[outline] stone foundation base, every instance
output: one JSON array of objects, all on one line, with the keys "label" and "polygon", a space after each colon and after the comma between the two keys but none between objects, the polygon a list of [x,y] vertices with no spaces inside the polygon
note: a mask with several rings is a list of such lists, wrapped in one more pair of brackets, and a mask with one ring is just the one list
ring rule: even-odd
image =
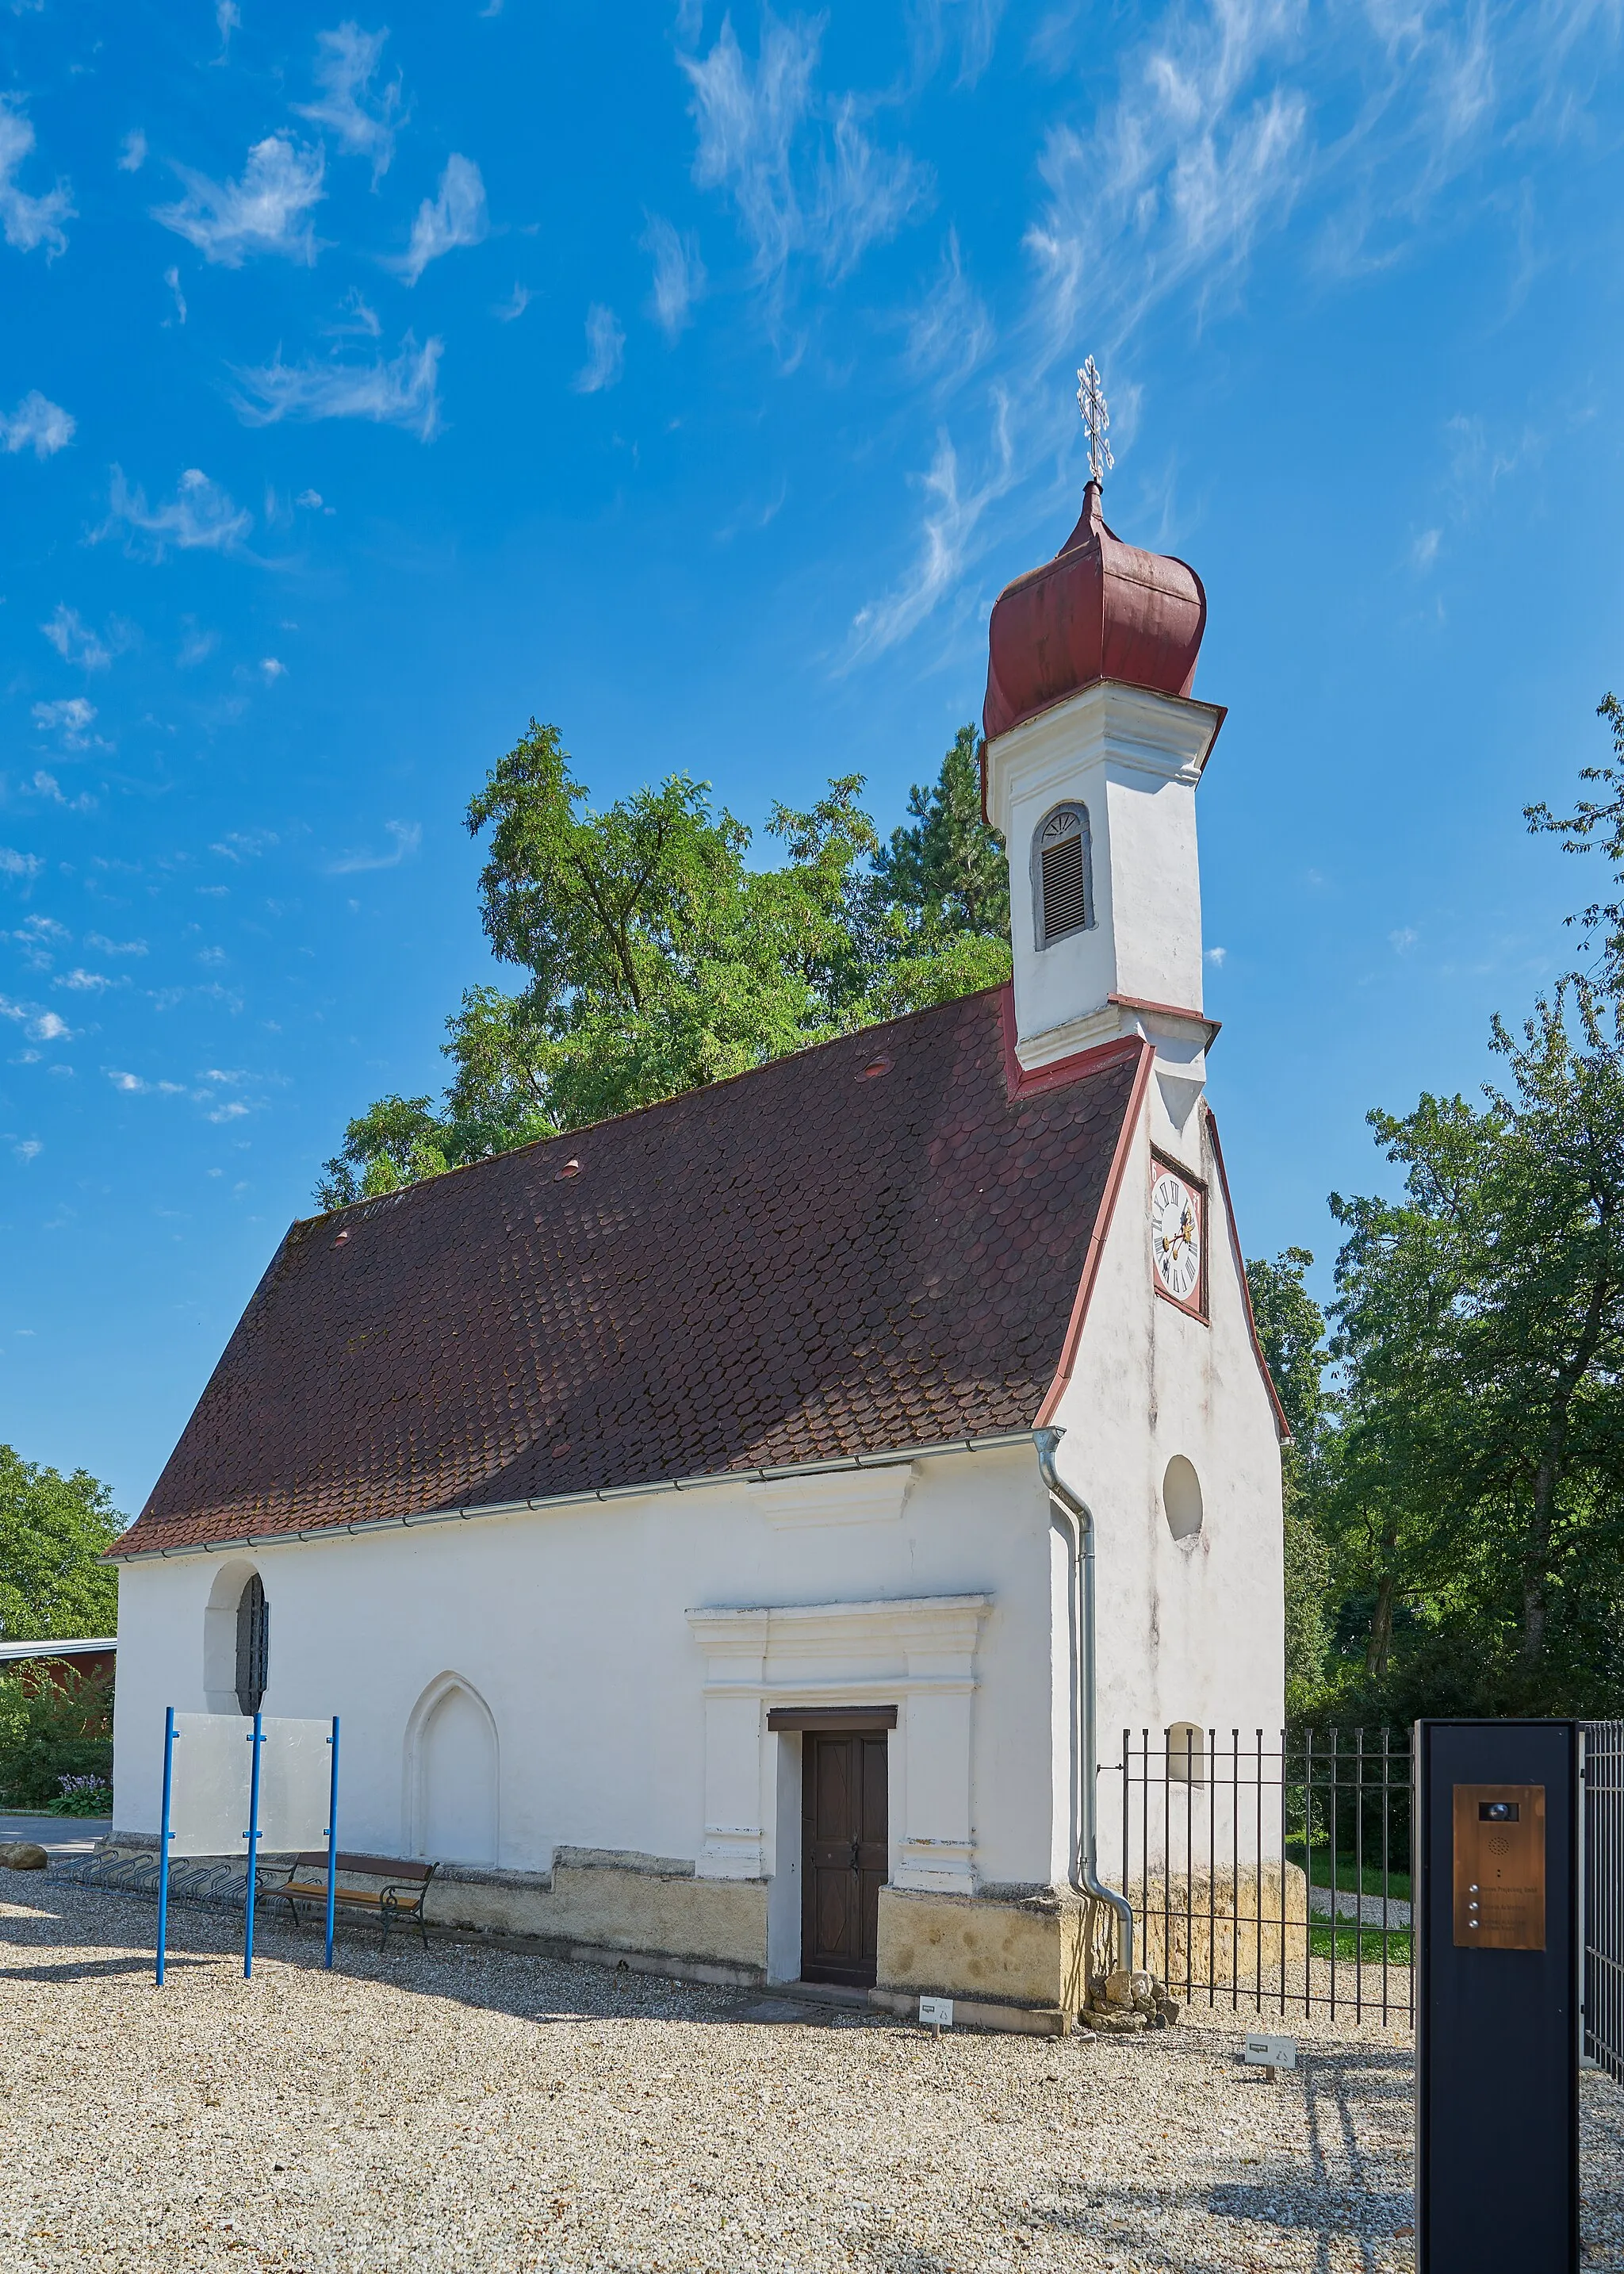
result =
[{"label": "stone foundation base", "polygon": [[[760,1987],[767,1979],[767,1882],[699,1879],[688,1861],[560,1848],[551,1873],[535,1873],[442,1866],[431,1885],[425,1914],[430,1934],[724,1986]],[[1063,1888],[968,1897],[883,1887],[879,1893],[877,1983],[869,2002],[883,2010],[914,2019],[921,1993],[951,1997],[957,2026],[1064,2035],[1114,1963],[1112,1914]],[[151,1835],[113,1834],[75,1876],[89,1883],[156,1896],[157,1842]],[[242,1906],[244,1863],[238,1857],[177,1859],[170,1867],[175,1898]],[[274,1896],[260,1899],[267,1924],[287,1919]],[[340,1911],[345,1931],[372,1929],[372,1920]],[[317,1920],[320,1906],[301,1905],[302,1923]]]},{"label": "stone foundation base", "polygon": [[1300,1867],[1267,1861],[1261,1865],[1154,1877],[1147,1888],[1132,1887],[1136,1923],[1135,1965],[1165,1980],[1177,1994],[1191,1986],[1241,1984],[1278,1974],[1282,1963],[1301,1965],[1308,1951],[1307,1880]]}]

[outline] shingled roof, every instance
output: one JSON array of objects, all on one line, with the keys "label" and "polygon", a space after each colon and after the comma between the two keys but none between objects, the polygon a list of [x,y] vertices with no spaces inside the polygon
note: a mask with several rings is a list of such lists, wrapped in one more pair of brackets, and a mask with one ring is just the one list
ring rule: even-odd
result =
[{"label": "shingled roof", "polygon": [[1012,1096],[1004,990],[989,990],[774,1061],[738,1078],[290,1227],[120,1555],[983,1437],[1032,1426],[1056,1374],[1145,1046],[1122,1043]]}]

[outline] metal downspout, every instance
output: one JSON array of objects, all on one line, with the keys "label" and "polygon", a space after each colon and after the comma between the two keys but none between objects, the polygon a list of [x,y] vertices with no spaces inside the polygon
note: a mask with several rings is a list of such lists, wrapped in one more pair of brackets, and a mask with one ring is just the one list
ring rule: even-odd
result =
[{"label": "metal downspout", "polygon": [[1123,1971],[1133,1969],[1134,1923],[1132,1907],[1125,1896],[1102,1883],[1097,1871],[1097,1802],[1096,1653],[1094,1521],[1091,1510],[1059,1476],[1055,1457],[1064,1430],[1048,1427],[1033,1432],[1041,1475],[1053,1503],[1068,1522],[1072,1540],[1071,1581],[1072,1623],[1078,1663],[1078,1719],[1074,1809],[1078,1839],[1068,1877],[1074,1891],[1108,1905],[1116,1915],[1119,1925],[1119,1956]]}]

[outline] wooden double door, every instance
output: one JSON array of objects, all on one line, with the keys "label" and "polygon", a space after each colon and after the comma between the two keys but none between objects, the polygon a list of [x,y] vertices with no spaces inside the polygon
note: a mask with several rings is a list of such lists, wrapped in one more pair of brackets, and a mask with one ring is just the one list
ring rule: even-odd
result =
[{"label": "wooden double door", "polygon": [[876,1979],[878,1893],[888,1867],[887,1739],[883,1734],[819,1730],[804,1734],[802,1761],[802,1979],[870,1987]]}]

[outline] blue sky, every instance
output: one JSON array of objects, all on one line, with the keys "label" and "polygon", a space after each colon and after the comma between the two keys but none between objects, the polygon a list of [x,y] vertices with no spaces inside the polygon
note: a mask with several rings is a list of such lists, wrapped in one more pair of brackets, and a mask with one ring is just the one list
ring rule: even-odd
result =
[{"label": "blue sky", "polygon": [[1112,525],[1197,563],[1212,611],[1196,691],[1230,710],[1200,801],[1213,1083],[1248,1251],[1335,1246],[1324,1195],[1378,1179],[1364,1111],[1482,1080],[1490,1012],[1519,1014],[1565,960],[1561,918],[1590,881],[1519,817],[1605,751],[1593,706],[1623,675],[1620,9],[1597,4],[1000,7],[996,0],[837,1],[817,17],[697,5],[561,10],[519,0],[341,15],[258,0],[10,0],[0,26],[0,1434],[33,1458],[90,1466],[138,1509],[256,1280],[350,1114],[383,1091],[436,1089],[442,1019],[485,975],[462,807],[531,714],[558,724],[583,775],[605,798],[678,767],[704,777],[746,821],[858,770],[885,826],[981,701],[990,600],[1070,530],[1085,475],[1073,372],[1093,351],[1113,403]]}]

